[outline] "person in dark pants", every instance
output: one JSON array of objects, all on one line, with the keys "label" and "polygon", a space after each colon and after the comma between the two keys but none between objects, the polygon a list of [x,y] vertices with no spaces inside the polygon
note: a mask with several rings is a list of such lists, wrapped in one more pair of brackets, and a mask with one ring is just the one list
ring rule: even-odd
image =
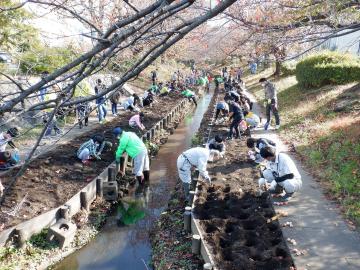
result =
[{"label": "person in dark pants", "polygon": [[116,115],[117,117],[118,111],[117,107],[120,100],[120,97],[121,95],[119,91],[115,91],[110,98],[111,103],[112,113],[115,117]]},{"label": "person in dark pants", "polygon": [[154,85],[156,85],[157,77],[157,70],[158,69],[154,70],[151,72],[151,76],[153,84]]},{"label": "person in dark pants", "polygon": [[275,130],[280,128],[280,119],[278,110],[277,95],[277,91],[274,85],[265,78],[261,78],[259,81],[261,83],[265,90],[265,105],[266,109],[267,121],[264,126],[264,129],[267,130],[270,124],[271,116],[271,112],[272,112],[275,118],[276,124]]},{"label": "person in dark pants", "polygon": [[231,140],[233,137],[234,130],[236,135],[235,139],[236,138],[240,138],[241,137],[239,127],[240,122],[244,119],[243,111],[242,110],[240,106],[236,102],[232,101],[228,104],[230,105],[230,109],[229,120],[231,121],[228,138],[227,139]]},{"label": "person in dark pants", "polygon": [[90,107],[88,102],[84,102],[77,104],[76,108],[78,116],[78,120],[79,128],[81,129],[83,126],[83,119],[86,127],[87,125],[88,127],[88,119],[90,111]]}]

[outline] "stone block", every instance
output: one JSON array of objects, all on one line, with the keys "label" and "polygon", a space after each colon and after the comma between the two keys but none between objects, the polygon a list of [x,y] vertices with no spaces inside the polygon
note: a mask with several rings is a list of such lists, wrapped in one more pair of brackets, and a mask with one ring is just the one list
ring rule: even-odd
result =
[{"label": "stone block", "polygon": [[118,197],[118,186],[116,181],[112,181],[110,182],[104,182],[103,185],[103,198],[107,201],[116,201]]},{"label": "stone block", "polygon": [[67,246],[71,243],[75,235],[77,229],[76,225],[71,222],[64,219],[60,219],[57,223],[50,227],[48,231],[47,238],[48,241],[53,241],[51,240],[56,239],[59,243],[59,247],[62,249]]}]

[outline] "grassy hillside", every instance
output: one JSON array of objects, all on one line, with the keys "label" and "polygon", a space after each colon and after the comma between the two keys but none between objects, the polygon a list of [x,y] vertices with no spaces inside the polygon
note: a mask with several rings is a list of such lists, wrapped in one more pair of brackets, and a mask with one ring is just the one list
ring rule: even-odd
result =
[{"label": "grassy hillside", "polygon": [[[329,196],[339,201],[344,212],[348,217],[360,224],[360,95],[360,84],[355,83],[338,86],[328,86],[311,89],[304,89],[299,87],[295,77],[291,76],[272,80],[276,84],[278,91],[279,107],[282,124],[279,135],[288,143],[294,146],[302,161],[321,182],[328,192]],[[260,77],[268,77],[272,73],[271,69],[256,75],[250,76],[246,79],[248,88],[258,99],[262,101],[264,94],[262,87],[257,83]]]}]

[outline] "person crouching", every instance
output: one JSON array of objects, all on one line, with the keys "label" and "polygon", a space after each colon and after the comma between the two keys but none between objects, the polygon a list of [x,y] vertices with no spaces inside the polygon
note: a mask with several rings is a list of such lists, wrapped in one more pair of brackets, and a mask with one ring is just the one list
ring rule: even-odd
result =
[{"label": "person crouching", "polygon": [[294,194],[296,192],[300,190],[302,186],[301,176],[295,164],[291,158],[287,154],[283,153],[276,154],[275,148],[267,146],[260,150],[260,155],[269,162],[268,167],[262,173],[263,177],[259,179],[259,185],[260,189],[267,189],[268,184],[270,189],[268,189],[270,193],[276,193],[277,187],[278,185],[286,192],[281,198],[282,201],[286,202],[290,200]]},{"label": "person crouching", "polygon": [[101,160],[101,155],[106,146],[107,147],[111,148],[112,147],[112,143],[108,141],[105,140],[104,136],[100,135],[96,135],[84,143],[80,146],[77,152],[77,156],[82,162],[85,165],[89,163],[91,159]]}]

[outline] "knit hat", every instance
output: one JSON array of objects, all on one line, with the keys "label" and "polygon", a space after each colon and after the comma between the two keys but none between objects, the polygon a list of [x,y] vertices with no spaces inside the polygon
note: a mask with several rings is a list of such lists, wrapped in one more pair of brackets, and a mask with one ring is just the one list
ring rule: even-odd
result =
[{"label": "knit hat", "polygon": [[113,134],[116,138],[117,137],[122,134],[123,130],[119,127],[117,127],[113,129]]}]

